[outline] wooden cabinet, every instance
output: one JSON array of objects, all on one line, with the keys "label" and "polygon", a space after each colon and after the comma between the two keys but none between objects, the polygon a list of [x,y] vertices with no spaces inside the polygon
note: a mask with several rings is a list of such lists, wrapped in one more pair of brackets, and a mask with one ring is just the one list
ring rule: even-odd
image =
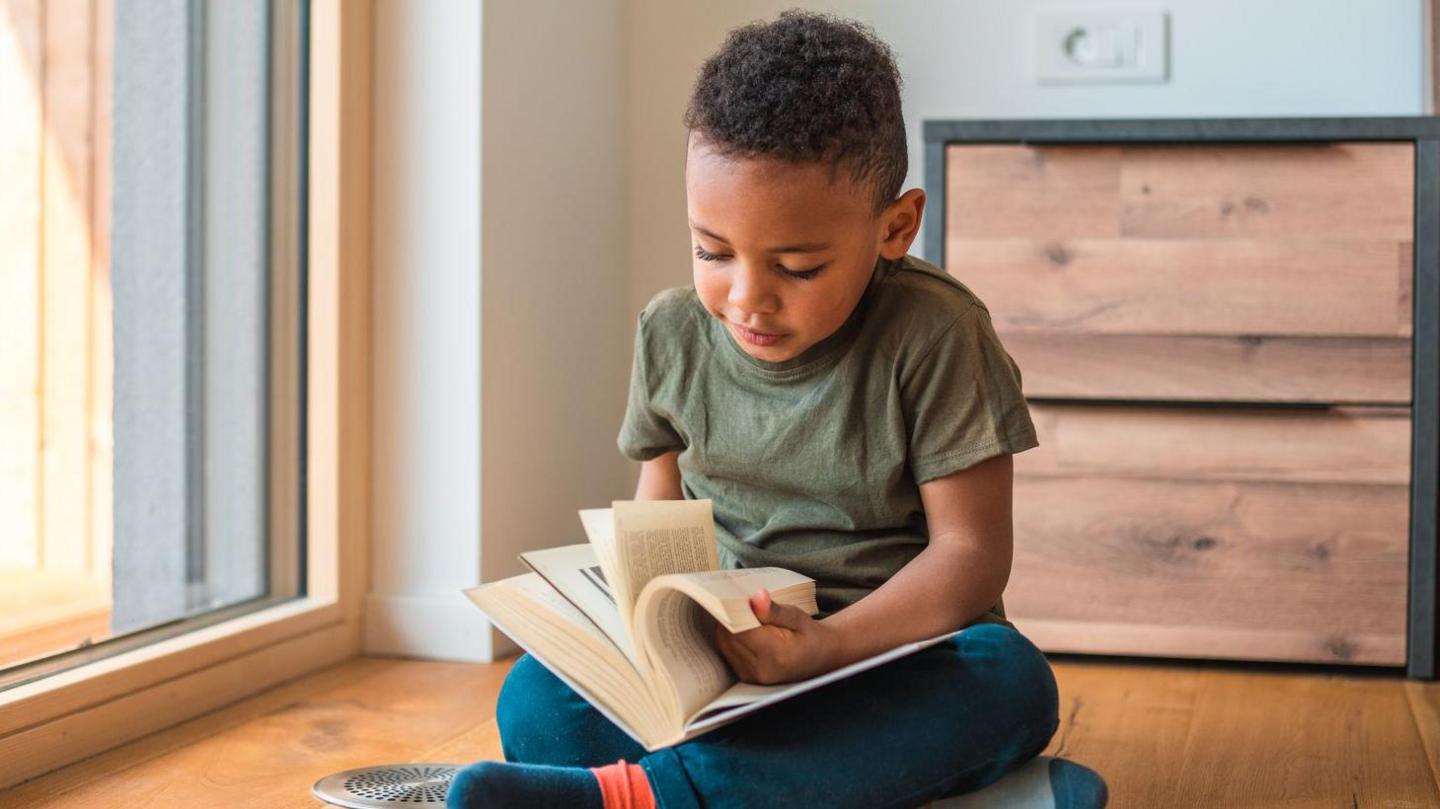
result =
[{"label": "wooden cabinet", "polygon": [[[1004,601],[1010,618],[1045,650],[1114,654],[1406,665],[1409,653],[1415,405],[1416,144],[1405,140],[1261,141],[1100,138],[1116,142],[1030,142],[1025,122],[989,122],[967,139],[965,121],[928,128],[931,192],[930,248],[940,247],[944,266],[988,304],[997,331],[1020,367],[1041,446],[1015,457],[1015,564]],[[993,136],[1008,125],[1015,143]]]}]

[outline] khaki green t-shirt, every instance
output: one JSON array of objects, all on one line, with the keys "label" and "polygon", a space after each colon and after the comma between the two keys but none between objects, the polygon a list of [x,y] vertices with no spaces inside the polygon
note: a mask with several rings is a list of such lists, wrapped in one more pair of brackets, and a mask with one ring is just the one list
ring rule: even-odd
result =
[{"label": "khaki green t-shirt", "polygon": [[[879,260],[870,284],[847,321],[834,333],[791,360],[776,363],[750,357],[704,308],[691,286],[658,293],[640,316],[627,409],[617,443],[627,457],[644,461],[676,449],[685,498],[713,498],[720,559],[725,568],[781,566],[815,578],[821,614],[837,612],[881,585],[924,549],[929,537],[918,485],[1003,453],[1016,453],[1039,445],[1021,388],[1021,373],[995,334],[987,308],[964,284],[920,259],[908,256],[898,261]],[[1003,600],[980,620],[1004,621]]]}]

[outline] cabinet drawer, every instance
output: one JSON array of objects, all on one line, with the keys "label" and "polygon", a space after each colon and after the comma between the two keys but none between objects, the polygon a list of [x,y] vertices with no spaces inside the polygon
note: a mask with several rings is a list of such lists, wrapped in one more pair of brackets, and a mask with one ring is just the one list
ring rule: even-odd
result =
[{"label": "cabinet drawer", "polygon": [[1402,409],[1285,411],[1032,404],[1041,445],[1015,458],[1015,562],[1005,601],[1009,618],[1047,651],[1400,665],[1404,663],[1409,531],[1409,412]]},{"label": "cabinet drawer", "polygon": [[1412,239],[1414,147],[1404,142],[1357,142],[1322,144],[1177,144],[1053,145],[953,143],[946,146],[946,249],[969,239],[1015,239],[1041,243],[1070,238],[1263,239],[1290,237],[1308,240],[1408,240]]},{"label": "cabinet drawer", "polygon": [[968,144],[947,146],[945,267],[987,303],[997,331],[1018,360],[1030,396],[1176,400],[1409,403],[1412,328],[1414,153],[1406,143],[1344,143],[1325,145],[1221,145],[1047,146]]},{"label": "cabinet drawer", "polygon": [[1015,551],[1012,576],[1003,597],[1009,619],[1046,651],[1398,665],[1405,663],[1408,540],[1408,491],[1406,487],[1315,483],[1295,484],[1090,477],[1024,477],[1015,482]]}]

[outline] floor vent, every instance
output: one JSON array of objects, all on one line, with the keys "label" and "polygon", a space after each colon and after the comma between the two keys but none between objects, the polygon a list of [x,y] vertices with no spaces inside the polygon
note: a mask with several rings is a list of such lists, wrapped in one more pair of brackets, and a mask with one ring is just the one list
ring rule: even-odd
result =
[{"label": "floor vent", "polygon": [[314,796],[328,803],[352,809],[390,809],[394,807],[444,807],[446,794],[452,778],[465,765],[424,763],[415,764],[376,766],[344,771],[326,777],[316,782],[312,789]]}]

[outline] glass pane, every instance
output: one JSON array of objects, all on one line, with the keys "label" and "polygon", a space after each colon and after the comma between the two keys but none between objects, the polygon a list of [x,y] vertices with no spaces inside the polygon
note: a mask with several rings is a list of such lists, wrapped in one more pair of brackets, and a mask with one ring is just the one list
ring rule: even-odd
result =
[{"label": "glass pane", "polygon": [[0,630],[0,688],[300,594],[301,372],[304,4],[296,0],[157,0],[138,13],[115,14],[114,0],[0,0],[0,314]]}]

